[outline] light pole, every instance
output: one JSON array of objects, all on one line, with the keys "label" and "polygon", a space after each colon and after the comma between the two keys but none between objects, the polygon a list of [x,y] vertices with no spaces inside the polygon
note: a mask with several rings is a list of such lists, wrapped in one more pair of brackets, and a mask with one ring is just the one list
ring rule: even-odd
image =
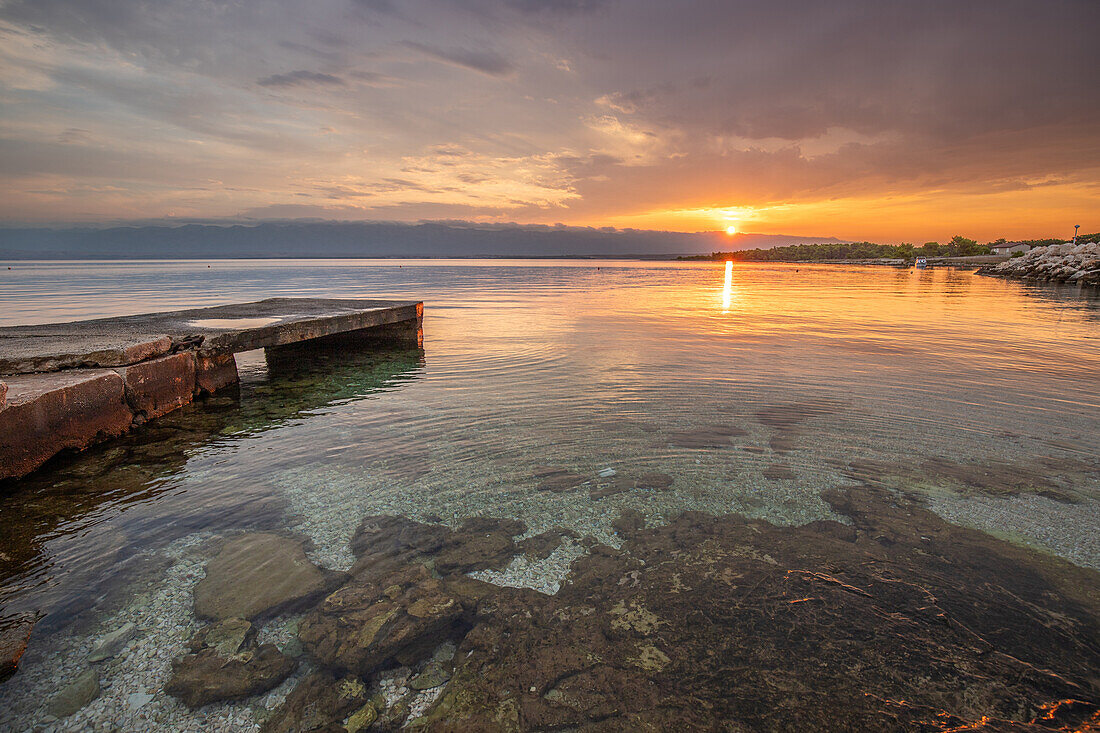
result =
[{"label": "light pole", "polygon": [[1075,225],[1075,232],[1073,240],[1073,244],[1076,245],[1077,242],[1078,232],[1080,225]]}]

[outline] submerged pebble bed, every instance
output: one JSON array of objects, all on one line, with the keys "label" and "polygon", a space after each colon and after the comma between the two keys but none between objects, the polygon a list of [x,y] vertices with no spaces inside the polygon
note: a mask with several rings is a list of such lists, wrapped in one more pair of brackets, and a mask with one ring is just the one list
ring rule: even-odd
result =
[{"label": "submerged pebble bed", "polygon": [[[162,691],[174,659],[184,654],[187,642],[200,625],[193,612],[192,589],[202,577],[212,535],[199,533],[175,542],[159,553],[173,562],[163,576],[145,579],[134,590],[133,601],[118,613],[101,619],[93,633],[85,635],[54,634],[31,646],[19,674],[4,684],[4,704],[0,712],[0,730],[52,732],[72,731],[179,731],[183,732],[259,730],[254,711],[274,709],[285,698],[301,675],[301,670],[274,690],[247,701],[215,703],[193,711]],[[58,720],[47,713],[54,696],[89,666],[97,670],[102,693],[72,716]],[[93,665],[86,660],[96,640],[130,622],[136,626],[136,635],[115,657]]]},{"label": "submerged pebble bed", "polygon": [[[1096,530],[1100,525],[1100,500],[1088,499],[1069,505],[1045,497],[1025,494],[1010,497],[968,496],[949,496],[936,495],[929,498],[928,507],[948,522],[977,529],[1009,541],[1056,555],[1082,567],[1088,567],[1100,571],[1100,535]],[[1067,515],[1072,511],[1073,521],[1067,521]]]},{"label": "submerged pebble bed", "polygon": [[[592,484],[560,493],[535,490],[531,467],[503,466],[492,476],[473,463],[460,463],[449,471],[432,470],[403,480],[390,472],[313,464],[277,471],[272,480],[287,502],[287,529],[306,538],[307,554],[318,566],[345,571],[355,561],[348,544],[363,515],[390,514],[457,526],[469,516],[499,516],[522,519],[529,528],[517,540],[560,527],[616,548],[622,543],[611,523],[626,509],[639,511],[650,525],[663,523],[686,510],[718,514],[734,512],[784,525],[839,518],[820,498],[822,488],[855,484],[829,468],[814,473],[797,451],[786,451],[782,460],[795,468],[795,479],[766,480],[762,471],[777,459],[766,451],[746,452],[734,449],[694,451],[633,467],[626,455],[581,465],[564,453],[549,458],[591,477]],[[0,714],[0,728],[20,731],[133,730],[223,731],[254,730],[309,670],[305,664],[275,690],[245,701],[211,704],[193,712],[162,691],[173,659],[182,655],[187,641],[200,626],[192,611],[192,592],[219,538],[209,533],[196,533],[176,541],[156,554],[171,564],[163,574],[136,582],[129,605],[95,623],[93,633],[58,633],[31,647],[20,674],[4,685],[6,707]],[[1100,524],[1100,502],[1090,499],[1074,506],[1033,495],[1006,497],[965,496],[941,490],[928,498],[929,507],[949,521],[974,527],[1053,552],[1083,566],[1100,567],[1100,545],[1087,528]],[[574,561],[587,552],[583,543],[567,538],[543,560],[518,554],[503,569],[472,571],[471,576],[497,585],[529,588],[551,595],[558,592]],[[97,638],[130,622],[139,633],[116,657],[96,665],[102,689],[101,695],[69,718],[59,721],[48,714],[51,697],[89,666],[85,660]],[[601,474],[626,471],[636,474],[657,468],[675,472],[673,486],[666,490],[632,489],[598,499],[587,496]],[[296,633],[299,616],[279,616],[259,629],[257,641],[275,643],[286,653],[300,654]],[[373,686],[390,702],[406,697],[413,670],[401,668],[378,674]],[[407,700],[413,717],[424,713],[443,691],[438,688],[419,692]],[[742,444],[766,443],[766,434],[742,438]],[[1082,521],[1076,525],[1062,521],[1070,507]]]}]

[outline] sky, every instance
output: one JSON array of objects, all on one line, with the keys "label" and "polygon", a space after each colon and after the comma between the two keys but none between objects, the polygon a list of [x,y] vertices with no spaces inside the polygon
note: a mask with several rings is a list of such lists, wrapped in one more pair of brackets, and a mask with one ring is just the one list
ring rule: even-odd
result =
[{"label": "sky", "polygon": [[0,222],[11,224],[220,219],[454,220],[648,228],[678,231],[716,230],[920,242],[962,234],[979,239],[1045,237],[1100,230],[1100,3],[1095,0],[636,1],[622,0],[82,0],[0,0]]}]

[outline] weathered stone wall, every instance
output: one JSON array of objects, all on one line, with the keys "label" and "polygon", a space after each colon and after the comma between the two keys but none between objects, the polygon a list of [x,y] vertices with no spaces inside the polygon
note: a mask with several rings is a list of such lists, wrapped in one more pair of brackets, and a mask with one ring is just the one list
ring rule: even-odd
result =
[{"label": "weathered stone wall", "polygon": [[130,428],[134,415],[125,400],[123,378],[113,370],[90,369],[13,377],[8,380],[8,398],[0,413],[0,478],[18,477],[28,473],[62,450],[68,449],[81,450],[96,442],[123,434]]},{"label": "weathered stone wall", "polygon": [[1075,283],[1087,285],[1100,285],[1100,243],[1084,243],[1076,245],[1066,243],[1034,248],[1022,256],[1013,258],[996,266],[984,267],[978,270],[979,274],[1019,279]]},{"label": "weathered stone wall", "polygon": [[[182,352],[114,369],[78,369],[5,377],[6,400],[0,403],[0,479],[17,478],[33,471],[62,450],[82,450],[95,443],[119,436],[150,418],[158,417],[190,403],[195,396],[236,382],[236,370],[232,355],[209,357],[191,352]],[[199,361],[205,365],[202,371],[196,367]],[[232,381],[227,372],[233,368]]]},{"label": "weathered stone wall", "polygon": [[232,353],[222,353],[212,354],[204,352],[195,352],[195,378],[196,386],[200,394],[209,394],[238,382],[238,376],[235,358]]},{"label": "weathered stone wall", "polygon": [[186,352],[158,358],[115,370],[124,378],[126,399],[135,416],[147,419],[161,416],[192,402],[196,389],[196,371],[194,355]]}]

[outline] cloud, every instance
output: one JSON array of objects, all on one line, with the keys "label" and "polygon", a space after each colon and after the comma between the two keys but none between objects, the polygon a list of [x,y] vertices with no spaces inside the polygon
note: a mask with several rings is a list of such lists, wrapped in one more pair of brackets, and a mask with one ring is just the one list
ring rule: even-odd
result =
[{"label": "cloud", "polygon": [[395,10],[392,0],[352,0],[356,5],[366,10],[384,14],[393,14]]},{"label": "cloud", "polygon": [[499,77],[509,76],[515,71],[515,67],[510,61],[494,51],[488,50],[473,50],[458,48],[446,49],[431,45],[411,41],[407,41],[403,44],[408,47],[419,51],[437,60],[486,74],[490,76]]},{"label": "cloud", "polygon": [[535,12],[546,11],[563,13],[591,11],[606,5],[606,0],[506,0],[506,5],[527,12]]},{"label": "cloud", "polygon": [[306,70],[299,70],[291,72],[273,75],[260,79],[257,83],[262,86],[275,87],[307,86],[314,85],[337,85],[341,86],[345,84],[343,79],[334,75]]},{"label": "cloud", "polygon": [[526,221],[615,222],[647,211],[819,205],[823,201],[903,200],[980,192],[1012,197],[1013,205],[1027,213],[1058,191],[1077,203],[1093,192],[1080,217],[1098,209],[1094,188],[1084,182],[1100,180],[1100,65],[1093,64],[1100,3],[1068,0],[923,0],[921,3],[882,3],[873,0],[692,0],[684,3],[600,2],[596,0],[297,0],[195,3],[192,0],[0,0],[0,217],[124,217],[130,211],[211,217],[302,203],[337,207],[340,198],[367,197],[395,217],[453,208],[465,217],[505,215]]}]

